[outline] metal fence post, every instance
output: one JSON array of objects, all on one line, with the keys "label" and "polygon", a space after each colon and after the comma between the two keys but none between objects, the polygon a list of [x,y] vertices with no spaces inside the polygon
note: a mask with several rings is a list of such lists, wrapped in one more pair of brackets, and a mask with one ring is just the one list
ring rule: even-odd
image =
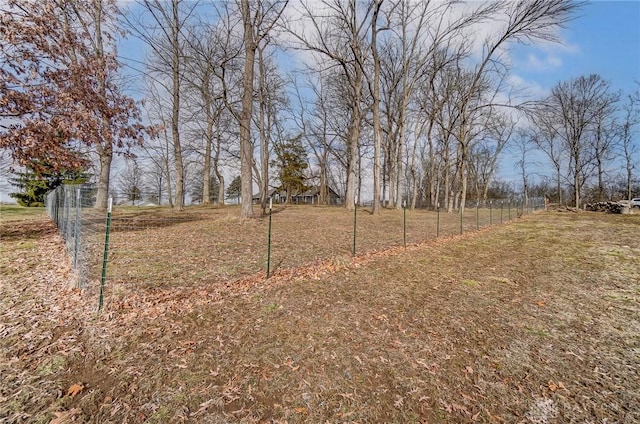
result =
[{"label": "metal fence post", "polygon": [[479,222],[479,202],[480,204],[479,200],[476,204],[476,228],[478,231],[480,227]]},{"label": "metal fence post", "polygon": [[438,201],[437,206],[437,213],[436,232],[436,238],[440,237],[439,236],[440,222],[440,205]]},{"label": "metal fence post", "polygon": [[405,199],[403,202],[403,245],[405,249],[406,247],[406,203],[407,203]]},{"label": "metal fence post", "polygon": [[463,232],[463,209],[464,208],[460,207],[460,233],[462,236]]},{"label": "metal fence post", "polygon": [[74,234],[74,260],[73,267],[76,271],[78,267],[78,253],[80,234],[80,225],[81,203],[81,189],[77,187],[76,192],[75,219]]},{"label": "metal fence post", "polygon": [[489,203],[490,220],[490,224],[489,224],[491,227],[492,223],[492,200],[490,200]]},{"label": "metal fence post", "polygon": [[104,301],[104,291],[106,279],[107,266],[108,260],[109,244],[109,240],[111,223],[112,203],[113,199],[110,197],[108,202],[107,215],[105,237],[104,249],[102,269],[99,301],[98,312],[102,309]]},{"label": "metal fence post", "polygon": [[356,254],[356,240],[357,220],[357,197],[354,197],[354,215],[353,236],[353,244],[352,255],[355,256]]},{"label": "metal fence post", "polygon": [[269,213],[268,234],[268,242],[267,263],[267,269],[266,278],[269,279],[270,275],[270,269],[271,247],[271,240],[272,218],[272,198],[270,198],[269,201]]}]

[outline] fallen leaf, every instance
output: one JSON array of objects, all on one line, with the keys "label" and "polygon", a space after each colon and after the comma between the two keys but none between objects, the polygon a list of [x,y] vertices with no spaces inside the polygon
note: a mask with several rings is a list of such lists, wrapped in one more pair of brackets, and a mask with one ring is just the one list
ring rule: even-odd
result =
[{"label": "fallen leaf", "polygon": [[298,407],[294,408],[295,413],[306,414],[308,413],[307,408],[303,407]]},{"label": "fallen leaf", "polygon": [[394,402],[394,407],[397,409],[402,409],[403,405],[404,404],[403,399],[401,396],[397,396],[396,400]]},{"label": "fallen leaf", "polygon": [[538,301],[537,304],[539,307],[543,307],[546,306],[546,302],[544,301]]},{"label": "fallen leaf", "polygon": [[80,383],[76,383],[72,385],[68,388],[67,395],[68,396],[74,397],[78,394],[84,389],[84,385]]},{"label": "fallen leaf", "polygon": [[466,407],[463,406],[455,403],[452,403],[451,406],[454,411],[461,413],[465,415],[470,416],[471,414]]},{"label": "fallen leaf", "polygon": [[50,421],[49,424],[64,424],[72,421],[75,417],[77,415],[81,412],[80,409],[75,408],[67,411],[60,411],[54,412],[55,418]]},{"label": "fallen leaf", "polygon": [[470,366],[466,366],[465,369],[465,373],[469,374],[473,374],[473,372],[474,372],[472,367]]}]

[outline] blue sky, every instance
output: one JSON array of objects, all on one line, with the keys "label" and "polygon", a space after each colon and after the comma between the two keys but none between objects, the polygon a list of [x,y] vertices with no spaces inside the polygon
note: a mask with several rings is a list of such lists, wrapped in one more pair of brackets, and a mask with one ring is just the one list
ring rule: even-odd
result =
[{"label": "blue sky", "polygon": [[548,90],[559,81],[593,73],[599,74],[606,80],[611,82],[612,88],[629,93],[640,87],[634,81],[640,82],[640,0],[631,1],[601,1],[587,3],[581,10],[577,19],[569,23],[561,33],[563,45],[519,46],[513,49],[513,73],[525,81],[533,84],[537,89]]}]

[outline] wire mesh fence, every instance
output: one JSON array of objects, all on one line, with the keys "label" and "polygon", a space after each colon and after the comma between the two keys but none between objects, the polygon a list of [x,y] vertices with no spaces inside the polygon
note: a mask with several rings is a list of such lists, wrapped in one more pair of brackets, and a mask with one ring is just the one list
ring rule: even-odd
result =
[{"label": "wire mesh fence", "polygon": [[358,207],[353,212],[341,207],[301,205],[297,206],[274,205],[269,215],[244,220],[240,218],[239,206],[193,206],[181,211],[142,202],[135,206],[128,203],[114,204],[108,230],[106,214],[93,208],[96,190],[89,186],[64,186],[47,195],[47,211],[58,227],[65,240],[68,253],[78,274],[80,285],[95,294],[106,279],[106,289],[122,293],[136,289],[178,287],[199,284],[221,284],[258,274],[267,277],[267,267],[272,274],[285,269],[303,269],[325,261],[345,262],[354,255],[425,242],[432,239],[465,233],[512,220],[521,215],[544,207],[544,199],[514,200],[494,200],[477,204],[467,204],[464,212],[439,210],[383,209],[381,215],[372,215],[369,208]]},{"label": "wire mesh fence", "polygon": [[103,237],[105,233],[104,224],[104,214],[94,209],[95,197],[95,188],[89,185],[64,185],[47,194],[45,201],[47,213],[57,227],[65,243],[67,254],[72,263],[76,278],[76,282],[79,287],[85,289],[95,288],[95,277],[99,275],[100,265],[99,256],[104,247]]}]

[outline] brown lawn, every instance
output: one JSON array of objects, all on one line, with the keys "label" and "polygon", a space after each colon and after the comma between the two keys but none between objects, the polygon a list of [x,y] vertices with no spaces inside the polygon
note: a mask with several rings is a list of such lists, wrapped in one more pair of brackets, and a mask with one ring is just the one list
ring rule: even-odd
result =
[{"label": "brown lawn", "polygon": [[[414,236],[404,250],[401,236],[386,230],[361,243],[363,254],[351,259],[347,217],[344,211],[317,209],[306,220],[302,211],[274,213],[274,231],[322,228],[320,239],[274,239],[273,253],[280,258],[273,279],[263,279],[263,244],[249,234],[264,234],[265,219],[238,221],[231,211],[216,211],[225,219],[191,219],[164,228],[168,237],[196,238],[192,249],[178,247],[172,257],[191,254],[200,266],[175,263],[178,276],[168,273],[163,283],[125,278],[124,268],[111,276],[105,309],[97,316],[94,293],[67,288],[71,274],[56,232],[44,217],[0,222],[0,422],[130,422],[187,422],[210,423],[243,422],[526,422],[537,423],[594,422],[640,422],[640,215],[547,212],[530,215],[509,224],[430,241]],[[127,246],[131,252],[172,243],[160,240],[161,227],[115,232],[113,246]],[[232,250],[237,261],[219,259],[228,270],[204,277],[190,272],[209,266],[210,257],[199,257],[197,246],[210,238],[227,242],[218,251]],[[374,233],[381,223],[363,213],[362,227]],[[387,228],[403,221],[398,211],[386,211]],[[133,276],[142,260],[130,262]],[[340,245],[330,231],[339,227]]]}]

